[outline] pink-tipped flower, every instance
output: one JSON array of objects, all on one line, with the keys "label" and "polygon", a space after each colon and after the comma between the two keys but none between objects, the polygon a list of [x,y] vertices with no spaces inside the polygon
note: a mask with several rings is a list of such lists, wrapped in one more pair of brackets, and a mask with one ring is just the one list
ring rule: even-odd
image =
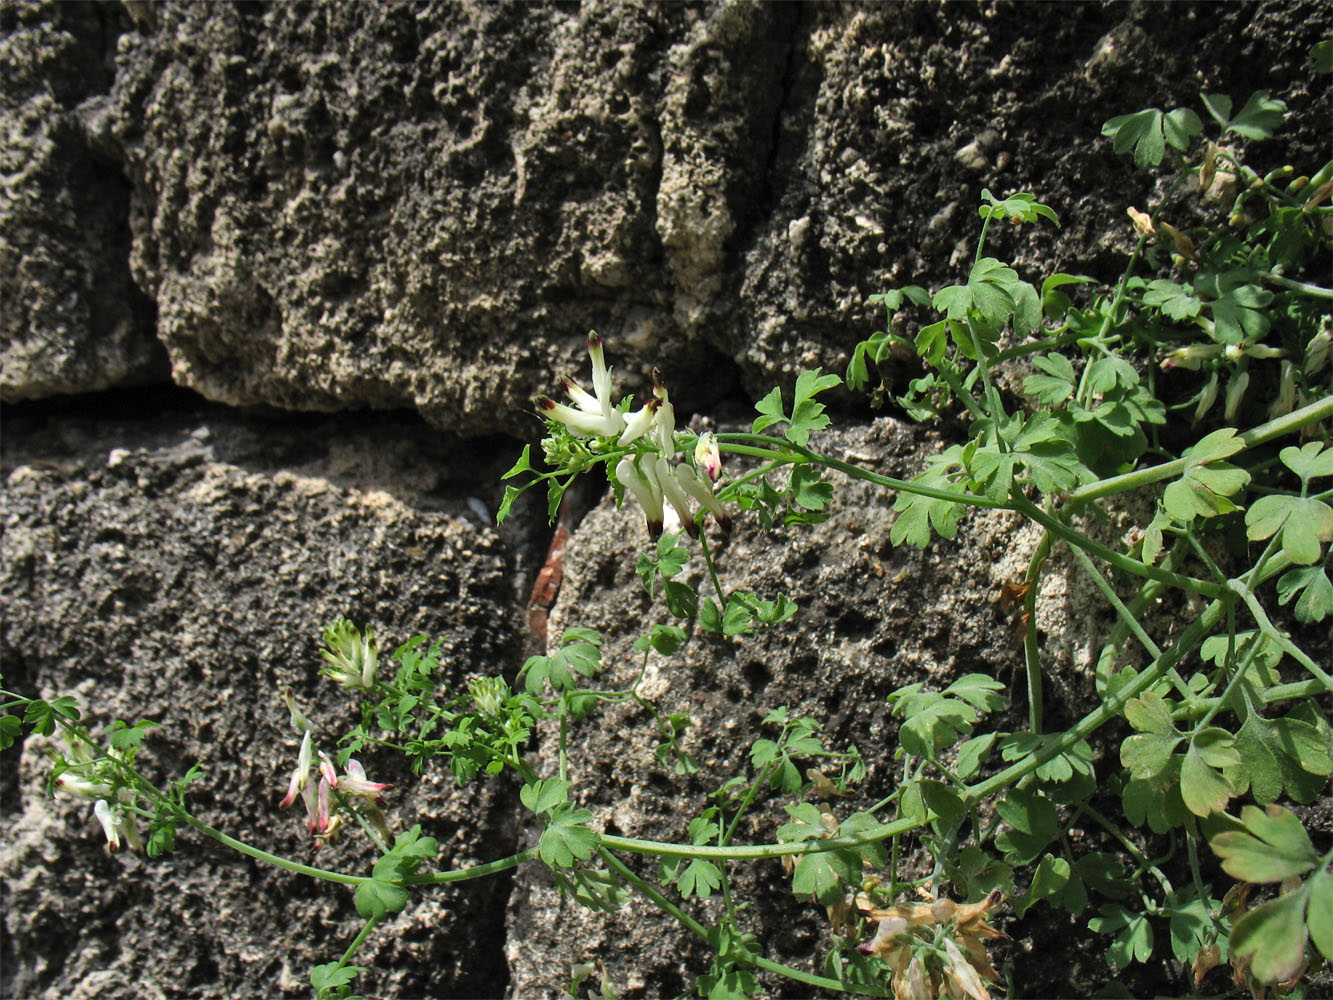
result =
[{"label": "pink-tipped flower", "polygon": [[617,481],[632,492],[645,512],[650,537],[656,540],[662,532],[663,504],[662,493],[655,480],[650,480],[627,455],[616,466],[615,474]]},{"label": "pink-tipped flower", "polygon": [[317,835],[327,834],[331,828],[332,813],[331,784],[322,777],[318,784],[316,810],[310,825],[311,832]]},{"label": "pink-tipped flower", "polygon": [[304,734],[298,755],[298,763],[291,776],[286,794],[280,803],[280,807],[286,807],[292,804],[298,795],[306,789],[313,765],[314,756],[311,732],[307,730]]},{"label": "pink-tipped flower", "polygon": [[605,416],[605,409],[597,398],[588,392],[574,379],[567,375],[561,375],[560,380],[562,386],[578,408],[587,413],[601,416]]},{"label": "pink-tipped flower", "polygon": [[699,476],[698,472],[687,464],[682,463],[675,470],[677,478],[682,488],[688,495],[696,500],[714,516],[723,531],[730,531],[731,518],[714,493],[712,485]]},{"label": "pink-tipped flower", "polygon": [[582,410],[557,403],[546,395],[533,398],[533,404],[543,418],[555,420],[566,425],[573,433],[584,436],[616,436],[624,427],[624,417],[613,409],[607,414],[588,413]]},{"label": "pink-tipped flower", "polygon": [[339,781],[335,767],[331,759],[322,750],[318,752],[319,768],[322,778],[326,782],[331,786],[335,788],[339,786]]},{"label": "pink-tipped flower", "polygon": [[337,784],[338,790],[346,795],[367,797],[372,800],[392,787],[391,784],[369,781],[362,765],[355,759],[349,759],[347,763],[347,773],[340,778]]},{"label": "pink-tipped flower", "polygon": [[721,456],[715,437],[711,431],[700,434],[696,446],[694,456],[696,465],[705,473],[712,482],[717,482],[722,472]]}]

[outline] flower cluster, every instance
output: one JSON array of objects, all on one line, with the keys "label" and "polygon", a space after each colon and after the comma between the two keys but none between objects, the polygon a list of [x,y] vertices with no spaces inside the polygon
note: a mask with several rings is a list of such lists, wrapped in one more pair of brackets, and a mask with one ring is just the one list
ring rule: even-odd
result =
[{"label": "flower cluster", "polygon": [[725,531],[730,528],[730,518],[714,493],[714,484],[721,475],[720,453],[712,434],[700,435],[693,462],[672,463],[676,454],[674,409],[659,370],[652,370],[652,395],[640,409],[630,411],[617,408],[612,399],[611,369],[606,366],[602,339],[595,333],[588,334],[588,349],[592,364],[593,393],[588,391],[567,375],[560,380],[574,406],[557,403],[548,396],[535,397],[533,402],[541,416],[564,425],[576,436],[608,439],[611,448],[622,449],[645,441],[650,446],[619,458],[613,477],[636,497],[646,515],[650,535],[655,539],[661,534],[665,509],[668,504],[690,535],[698,536],[697,510],[710,512]]},{"label": "flower cluster", "polygon": [[893,996],[906,1000],[933,1000],[938,997],[960,1000],[991,1000],[985,983],[998,981],[998,977],[990,962],[982,939],[1005,936],[986,922],[986,911],[1001,898],[997,889],[979,903],[963,905],[944,898],[921,904],[905,904],[885,909],[875,909],[858,899],[869,916],[879,920],[875,935],[860,947],[861,952],[877,956],[892,970]]},{"label": "flower cluster", "polygon": [[[316,749],[313,739],[313,728],[297,707],[289,689],[284,695],[294,725],[302,734],[297,764],[291,775],[286,794],[279,805],[286,808],[300,797],[306,808],[309,830],[316,840],[316,847],[329,841],[342,826],[341,806],[353,808],[371,824],[386,841],[392,841],[392,835],[378,803],[379,796],[390,788],[388,784],[369,781],[361,764],[356,759],[347,759],[346,773],[339,775],[333,762],[324,751]],[[318,782],[312,781],[317,761],[319,774]],[[354,807],[349,803],[352,798],[360,800]]]},{"label": "flower cluster", "polygon": [[[108,850],[115,852],[124,843],[134,852],[143,853],[144,845],[132,808],[134,794],[130,789],[117,785],[107,777],[101,761],[94,758],[90,746],[80,740],[67,738],[65,759],[69,766],[55,780],[56,786],[63,792],[77,798],[94,801],[94,815],[101,825],[108,842]],[[114,760],[122,759],[118,750],[112,748],[107,755]]]},{"label": "flower cluster", "polygon": [[353,623],[341,618],[326,629],[323,636],[327,648],[320,650],[325,663],[320,672],[350,690],[370,691],[374,687],[378,665],[378,645],[372,629],[368,626],[362,635]]}]

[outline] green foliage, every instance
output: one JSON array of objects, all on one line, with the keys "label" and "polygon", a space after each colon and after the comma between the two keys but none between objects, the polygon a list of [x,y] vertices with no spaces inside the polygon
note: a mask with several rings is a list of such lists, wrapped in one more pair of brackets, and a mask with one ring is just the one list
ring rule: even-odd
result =
[{"label": "green foliage", "polygon": [[[1319,857],[1298,817],[1275,804],[1263,810],[1253,806],[1243,807],[1237,827],[1212,836],[1210,844],[1228,874],[1241,881],[1255,883],[1284,883],[1282,892],[1275,898],[1242,915],[1235,923],[1229,936],[1232,959],[1247,964],[1251,975],[1261,984],[1289,981],[1306,966],[1306,939],[1312,939],[1320,954],[1328,957],[1333,948],[1333,927],[1326,898],[1333,882],[1327,871],[1330,856]],[[1290,883],[1312,872],[1313,876],[1292,887]]]},{"label": "green foliage", "polygon": [[905,751],[916,756],[934,758],[943,747],[952,745],[961,737],[970,736],[973,726],[983,714],[1000,710],[1005,705],[998,692],[1004,690],[1004,686],[992,678],[979,674],[969,674],[952,683],[941,692],[927,692],[920,683],[900,688],[887,697],[894,715],[904,719],[899,732],[899,741]]},{"label": "green foliage", "polygon": [[570,692],[578,686],[578,677],[592,678],[601,670],[601,635],[594,630],[581,627],[570,627],[563,632],[559,648],[554,654],[531,656],[520,670],[519,676],[524,679],[526,690],[531,694],[539,694],[547,683],[557,691]]},{"label": "green foliage", "polygon": [[810,433],[828,426],[831,420],[825,412],[824,404],[815,401],[814,397],[819,393],[841,384],[842,380],[836,375],[821,375],[821,369],[800,372],[795,385],[792,410],[788,413],[783,408],[783,397],[780,389],[776,387],[755,406],[760,415],[753,423],[752,432],[757,434],[771,426],[785,421],[788,425],[785,435],[788,440],[802,447],[808,444]]},{"label": "green foliage", "polygon": [[1155,107],[1135,113],[1113,117],[1103,125],[1101,134],[1112,138],[1114,152],[1121,155],[1132,148],[1135,165],[1141,168],[1158,166],[1164,157],[1167,146],[1183,152],[1188,146],[1191,138],[1202,131],[1203,126],[1197,114],[1187,109],[1177,109],[1165,114]]},{"label": "green foliage", "polygon": [[399,834],[392,848],[376,861],[370,879],[358,885],[355,895],[356,910],[365,919],[381,919],[387,914],[401,911],[406,905],[409,897],[403,882],[407,877],[416,873],[422,864],[438,855],[438,844],[434,838],[421,836],[421,827],[417,825]]}]

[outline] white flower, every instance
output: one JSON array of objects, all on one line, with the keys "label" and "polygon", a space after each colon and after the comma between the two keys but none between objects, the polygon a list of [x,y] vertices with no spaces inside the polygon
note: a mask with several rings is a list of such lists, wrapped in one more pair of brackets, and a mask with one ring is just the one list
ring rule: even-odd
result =
[{"label": "white flower", "polygon": [[648,400],[642,408],[625,415],[625,429],[617,441],[617,445],[623,447],[638,439],[653,428],[660,404],[659,400],[655,397]]},{"label": "white flower", "polygon": [[294,802],[298,794],[304,791],[307,786],[314,762],[313,745],[311,731],[307,729],[304,733],[298,754],[298,763],[291,776],[286,794],[280,803],[280,807],[286,807]]},{"label": "white flower", "polygon": [[681,486],[680,481],[667,460],[660,455],[656,455],[654,465],[655,477],[666,499],[675,511],[683,527],[693,537],[698,537],[699,529],[687,495]]},{"label": "white flower", "polygon": [[113,852],[120,849],[122,838],[132,851],[142,854],[144,845],[134,818],[118,803],[114,804],[105,799],[99,799],[94,806],[94,812],[108,840],[108,849]]},{"label": "white flower", "polygon": [[697,471],[688,465],[683,463],[676,468],[676,475],[682,489],[712,514],[724,531],[729,531],[731,523],[729,515],[715,495],[711,484],[700,477]]},{"label": "white flower", "polygon": [[616,479],[633,493],[643,509],[647,520],[650,537],[654,540],[660,536],[662,530],[663,508],[663,499],[661,490],[654,476],[651,480],[639,468],[632,459],[626,456],[617,464],[615,472]]}]

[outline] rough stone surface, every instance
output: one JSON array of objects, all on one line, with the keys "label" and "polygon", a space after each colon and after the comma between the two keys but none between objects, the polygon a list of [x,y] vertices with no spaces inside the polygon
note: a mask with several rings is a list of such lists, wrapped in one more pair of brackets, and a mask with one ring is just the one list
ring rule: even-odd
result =
[{"label": "rough stone surface", "polygon": [[153,305],[130,280],[129,184],[118,164],[119,157],[110,133],[115,38],[125,26],[110,4],[76,3],[6,4],[0,5],[0,221],[0,400],[8,402],[158,380],[166,376],[165,352],[153,336]]},{"label": "rough stone surface", "polygon": [[[481,526],[458,488],[456,464],[468,450],[441,447],[419,422],[310,419],[302,426],[249,421],[216,407],[156,412],[139,399],[132,414],[8,420],[3,465],[3,671],[7,685],[49,696],[73,692],[98,723],[151,717],[163,724],[148,740],[148,771],[171,779],[202,759],[207,778],[190,799],[204,821],[299,860],[309,855],[300,808],[278,810],[297,744],[278,692],[289,684],[330,742],[358,719],[350,697],[316,674],[319,629],[339,615],[372,624],[390,645],[419,632],[445,636],[447,682],[515,660],[519,629],[505,548],[493,527]],[[1,995],[10,996],[255,996],[306,995],[309,966],[336,958],[359,927],[350,892],[279,872],[181,833],[179,865],[110,855],[88,805],[48,799],[43,790],[44,740],[33,737],[25,746],[19,770],[6,754],[3,870],[5,938]],[[381,966],[366,990],[401,996],[496,995],[506,977],[500,944],[506,881],[492,879],[421,897],[366,954]],[[516,838],[514,802],[504,785],[455,792],[446,770],[418,784],[404,768],[370,754],[369,774],[408,789],[391,797],[390,820],[400,829],[419,821],[440,840],[446,866],[493,860]],[[363,873],[372,857],[335,843],[311,863]]]},{"label": "rough stone surface", "polygon": [[[973,246],[979,190],[1033,189],[1066,220],[1063,230],[997,235],[996,250],[1025,264],[1063,265],[1110,277],[1129,236],[1123,208],[1144,198],[1148,181],[1096,137],[1103,120],[1146,103],[1193,104],[1200,89],[1243,95],[1261,86],[1289,100],[1295,126],[1271,155],[1321,153],[1321,93],[1310,93],[1306,52],[1321,31],[1317,4],[788,5],[476,5],[436,4],[158,4],[152,27],[73,7],[61,19],[116,55],[78,94],[10,114],[42,134],[87,90],[99,95],[82,109],[110,163],[97,175],[117,196],[80,182],[81,134],[72,150],[40,153],[51,179],[20,191],[15,210],[48,218],[43,195],[92,198],[121,241],[109,256],[123,272],[126,231],[133,277],[152,302],[174,380],[219,401],[308,409],[415,407],[434,423],[465,431],[523,427],[522,407],[560,371],[578,367],[582,333],[595,327],[611,341],[629,389],[655,364],[676,380],[681,404],[696,409],[722,398],[740,375],[752,395],[803,366],[839,367],[875,318],[864,300],[887,283],[954,281]],[[68,390],[19,356],[7,367],[13,400]],[[96,241],[71,229],[67,209],[47,255],[79,261]],[[49,7],[19,6],[9,16],[38,26],[17,39],[50,32]],[[112,366],[87,385],[109,385],[125,376]],[[107,340],[88,328],[74,333],[96,346]],[[27,261],[41,259],[19,239],[14,248]],[[45,344],[40,329],[14,339]]]},{"label": "rough stone surface", "polygon": [[[287,854],[304,854],[301,817],[274,809],[296,750],[276,689],[288,682],[331,730],[347,722],[348,705],[315,676],[318,629],[337,614],[372,623],[388,638],[449,633],[449,679],[521,664],[526,594],[548,540],[535,498],[499,533],[475,515],[498,500],[500,474],[537,430],[527,399],[583,365],[583,332],[602,331],[622,390],[641,391],[651,365],[665,370],[678,408],[724,423],[802,366],[841,371],[851,347],[882,322],[865,297],[890,285],[957,281],[975,249],[978,193],[1031,189],[1061,215],[1062,229],[994,230],[992,247],[1029,277],[1056,268],[1114,278],[1130,241],[1124,207],[1146,203],[1153,181],[1097,137],[1107,117],[1149,106],[1196,105],[1199,91],[1282,96],[1293,113],[1283,138],[1250,151],[1259,167],[1327,159],[1328,84],[1311,82],[1306,52],[1327,30],[1327,8],[1316,2],[1205,4],[610,4],[27,2],[0,1],[0,400],[7,402],[0,469],[0,637],[6,685],[50,696],[72,691],[98,720],[158,718],[147,761],[167,775],[204,756],[209,780],[194,800],[205,818]],[[769,707],[819,716],[834,746],[855,738],[872,767],[860,806],[891,789],[896,728],[883,696],[905,682],[942,683],[973,669],[1008,679],[1020,663],[997,591],[1020,572],[1034,539],[1005,516],[974,516],[954,543],[924,554],[886,544],[892,516],[882,494],[853,485],[828,523],[798,536],[743,527],[719,547],[725,581],[793,596],[805,610],[773,635],[730,641],[697,635],[671,665],[650,661],[645,692],[696,719],[687,745],[703,761],[734,769]],[[0,994],[26,997],[303,995],[309,965],[336,957],[358,926],[348,894],[253,865],[188,836],[170,865],[106,855],[89,811],[41,793],[41,740],[2,761]],[[507,877],[421,896],[363,951],[368,996],[555,996],[577,962],[598,957],[627,996],[689,994],[703,952],[641,901],[612,917],[591,917],[555,896],[540,866]],[[608,832],[674,839],[714,785],[665,775],[653,757],[651,720],[623,705],[572,737],[577,794]],[[645,539],[638,513],[601,504],[576,532],[549,635],[572,623],[603,629],[610,678],[630,679],[629,645],[650,615],[632,564]],[[532,841],[510,789],[393,774],[395,818],[422,822],[445,846],[445,865],[492,859]],[[1101,600],[1057,557],[1039,604],[1051,724],[1081,715],[1095,695],[1087,661],[1111,624]],[[1114,978],[1072,920],[1033,912],[1000,955],[1031,995],[1089,995]],[[825,919],[793,899],[777,864],[736,866],[736,886],[775,957],[811,968]],[[832,452],[901,476],[953,439],[880,418],[824,439]],[[737,837],[766,840],[784,816],[771,796]],[[168,379],[242,412],[162,388],[32,402]],[[1182,970],[1136,969],[1142,994],[1185,988]],[[371,858],[340,845],[318,862],[358,872]],[[553,767],[553,733],[543,732],[532,760]],[[1001,726],[1022,724],[1020,684]],[[296,411],[391,410],[333,417]],[[1149,630],[1170,635],[1171,608]],[[1326,801],[1309,822],[1328,828]],[[1114,540],[1129,522],[1098,526]]]}]

